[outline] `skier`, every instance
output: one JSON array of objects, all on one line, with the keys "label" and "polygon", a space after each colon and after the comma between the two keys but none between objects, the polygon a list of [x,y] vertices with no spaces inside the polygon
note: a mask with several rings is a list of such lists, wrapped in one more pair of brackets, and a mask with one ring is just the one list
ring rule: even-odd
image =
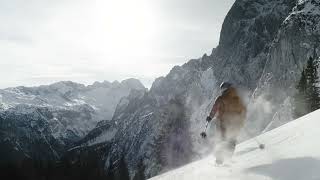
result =
[{"label": "skier", "polygon": [[207,123],[208,123],[215,117],[215,149],[214,153],[216,157],[216,164],[222,164],[226,157],[230,159],[235,149],[236,144],[238,135],[244,124],[246,117],[246,108],[235,87],[233,87],[231,83],[223,82],[220,86],[221,91],[221,95],[216,99],[211,111],[209,115],[206,119]]}]

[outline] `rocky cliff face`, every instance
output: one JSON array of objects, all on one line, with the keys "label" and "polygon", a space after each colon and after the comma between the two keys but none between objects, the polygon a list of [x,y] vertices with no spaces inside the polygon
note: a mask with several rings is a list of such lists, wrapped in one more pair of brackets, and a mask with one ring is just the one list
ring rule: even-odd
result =
[{"label": "rocky cliff face", "polygon": [[317,56],[319,50],[320,30],[320,1],[314,0],[307,1],[303,0],[300,0],[283,22],[269,50],[267,62],[265,68],[265,74],[263,75],[269,74],[271,84],[281,87],[290,87],[296,81],[307,61],[309,56]]},{"label": "rocky cliff face", "polygon": [[214,53],[210,56],[214,60],[213,66],[215,74],[221,80],[230,80],[240,84],[255,88],[258,80],[260,78],[266,62],[270,47],[279,30],[281,25],[291,11],[295,4],[295,0],[241,0],[243,1],[237,0],[227,15],[223,24],[220,37],[220,42]]},{"label": "rocky cliff face", "polygon": [[320,29],[319,21],[320,1],[316,0],[310,0],[308,1],[297,1],[296,4],[282,23],[269,48],[264,69],[256,89],[257,91],[256,96],[264,96],[269,99],[274,104],[269,117],[275,121],[270,127],[277,127],[291,119],[290,112],[292,108],[291,103],[291,97],[295,91],[295,88],[297,81],[300,77],[301,72],[310,56],[317,58],[319,53],[319,44],[320,36],[319,27]]}]

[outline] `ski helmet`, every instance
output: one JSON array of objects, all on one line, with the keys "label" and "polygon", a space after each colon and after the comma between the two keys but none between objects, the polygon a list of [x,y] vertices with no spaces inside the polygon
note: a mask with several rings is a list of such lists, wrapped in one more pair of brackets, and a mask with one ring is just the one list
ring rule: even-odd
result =
[{"label": "ski helmet", "polygon": [[222,82],[220,86],[220,89],[227,89],[231,87],[233,85],[231,83],[227,82]]}]

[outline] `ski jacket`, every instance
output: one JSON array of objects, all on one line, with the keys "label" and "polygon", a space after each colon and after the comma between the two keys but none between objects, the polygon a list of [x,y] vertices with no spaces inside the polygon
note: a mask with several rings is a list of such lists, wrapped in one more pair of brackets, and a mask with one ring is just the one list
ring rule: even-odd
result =
[{"label": "ski jacket", "polygon": [[213,118],[216,114],[217,115],[216,117],[221,120],[223,120],[225,115],[241,116],[245,116],[246,112],[246,108],[242,101],[240,97],[238,96],[237,91],[234,87],[231,87],[227,89],[216,99],[209,116]]}]

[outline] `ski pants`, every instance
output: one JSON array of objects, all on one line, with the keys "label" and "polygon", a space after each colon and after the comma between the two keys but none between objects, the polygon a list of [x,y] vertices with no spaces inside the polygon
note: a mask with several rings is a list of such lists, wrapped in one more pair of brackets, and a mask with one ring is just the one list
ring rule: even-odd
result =
[{"label": "ski pants", "polygon": [[245,119],[242,115],[236,114],[225,114],[219,119],[217,119],[215,129],[215,136],[216,142],[222,142],[220,141],[228,142],[235,145],[237,141],[237,138],[240,132],[244,125],[244,121]]}]

